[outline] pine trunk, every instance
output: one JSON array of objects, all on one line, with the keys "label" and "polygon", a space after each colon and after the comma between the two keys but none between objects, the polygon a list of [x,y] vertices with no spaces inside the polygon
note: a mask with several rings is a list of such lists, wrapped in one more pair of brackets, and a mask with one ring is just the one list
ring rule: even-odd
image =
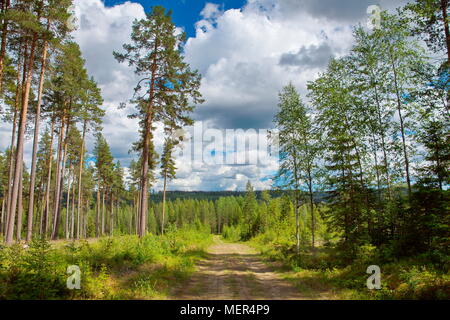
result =
[{"label": "pine trunk", "polygon": [[161,228],[161,232],[162,236],[164,234],[165,216],[165,211],[166,199],[166,195],[167,177],[167,173],[165,173],[164,178],[163,195],[163,199],[162,216]]},{"label": "pine trunk", "polygon": [[20,180],[20,172],[23,165],[23,151],[24,145],[26,124],[27,120],[29,99],[32,78],[32,74],[34,62],[35,50],[37,39],[37,33],[34,33],[30,51],[30,55],[28,63],[28,67],[24,94],[24,98],[22,102],[22,107],[19,125],[19,132],[18,136],[16,157],[15,164],[15,168],[13,184],[13,188],[10,211],[9,210],[8,228],[6,238],[6,243],[10,245],[13,241],[13,231],[14,227],[15,213],[17,206],[17,202]]},{"label": "pine trunk", "polygon": [[[4,62],[6,54],[7,37],[8,33],[8,23],[6,19],[3,20],[2,35],[1,39],[0,60],[0,92],[2,92],[3,86],[3,78]],[[9,8],[10,4],[10,0],[4,0],[2,4],[2,13],[5,14]]]},{"label": "pine trunk", "polygon": [[[9,164],[8,183],[7,187],[8,193],[7,191],[6,214],[6,225],[8,224],[9,214],[10,209],[11,205],[12,193],[12,182],[15,164],[14,159],[16,138],[17,124],[17,120],[19,109],[20,97],[20,93],[22,85],[20,77],[20,71],[17,72],[16,87],[14,109],[13,125],[11,143],[9,158]],[[22,67],[21,60],[22,46],[20,43],[19,47],[18,60],[19,63],[17,69],[19,71]],[[25,54],[23,58],[25,64]],[[5,235],[7,233],[5,228]]]},{"label": "pine trunk", "polygon": [[48,165],[47,180],[46,188],[45,201],[45,213],[43,219],[43,226],[42,231],[47,237],[48,231],[48,225],[50,210],[50,202],[51,180],[52,171],[53,153],[53,145],[54,135],[55,119],[56,118],[52,117],[51,129],[50,148],[49,161]]},{"label": "pine trunk", "polygon": [[[32,160],[30,181],[29,198],[28,216],[27,225],[27,230],[26,241],[29,242],[32,236],[32,229],[34,206],[34,191],[35,187],[36,171],[37,153],[39,137],[40,119],[42,97],[46,64],[47,54],[47,40],[44,43],[42,59],[41,64],[41,69],[39,85],[38,94],[35,123],[33,147]],[[49,24],[46,29],[49,30]]]},{"label": "pine trunk", "polygon": [[70,164],[69,168],[68,183],[66,201],[66,205],[65,224],[65,232],[66,240],[68,240],[70,236],[69,228],[70,228],[69,224],[70,218],[70,207],[71,187],[72,186],[71,179],[71,169],[72,165]]},{"label": "pine trunk", "polygon": [[103,236],[105,232],[105,192],[106,194],[105,190],[102,190],[102,207],[101,224],[101,236]]},{"label": "pine trunk", "polygon": [[97,191],[97,202],[96,222],[96,237],[99,237],[100,233],[100,209],[100,184],[98,184]]},{"label": "pine trunk", "polygon": [[18,207],[17,224],[16,237],[16,241],[19,242],[22,240],[21,235],[22,235],[23,215],[23,167],[20,172],[19,192],[18,197]]},{"label": "pine trunk", "polygon": [[78,184],[78,189],[77,210],[77,239],[79,238],[80,234],[79,230],[80,226],[80,218],[82,206],[81,192],[82,184],[82,178],[84,163],[84,153],[85,139],[87,124],[86,120],[85,119],[83,126],[83,130],[81,148],[80,158],[79,163]]},{"label": "pine trunk", "polygon": [[64,182],[64,177],[66,165],[67,152],[70,121],[71,120],[67,119],[67,124],[65,132],[64,141],[60,147],[61,151],[63,150],[61,169],[57,174],[57,187],[58,185],[57,191],[55,194],[55,204],[54,219],[54,223],[52,235],[52,240],[56,240],[58,237],[58,233],[61,217],[61,209],[60,211],[61,204],[61,200],[63,192],[64,186],[63,188]]}]

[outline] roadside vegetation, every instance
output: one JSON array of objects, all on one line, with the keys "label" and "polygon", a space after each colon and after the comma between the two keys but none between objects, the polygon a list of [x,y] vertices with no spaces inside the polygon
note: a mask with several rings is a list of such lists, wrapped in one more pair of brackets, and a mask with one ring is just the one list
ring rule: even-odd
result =
[{"label": "roadside vegetation", "polygon": [[[187,279],[194,270],[195,262],[203,257],[205,248],[211,243],[212,238],[208,231],[203,228],[186,228],[168,230],[165,235],[157,236],[150,234],[141,239],[134,235],[101,238],[97,240],[68,241],[51,243],[44,239],[32,241],[26,249],[21,243],[0,249],[0,299],[164,299],[171,288]],[[67,289],[68,276],[67,267],[74,264],[80,268],[81,282],[80,289]]]}]

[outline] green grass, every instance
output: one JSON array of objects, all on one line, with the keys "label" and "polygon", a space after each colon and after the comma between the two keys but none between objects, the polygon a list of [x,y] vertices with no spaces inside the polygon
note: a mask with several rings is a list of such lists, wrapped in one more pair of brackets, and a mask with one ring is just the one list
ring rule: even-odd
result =
[{"label": "green grass", "polygon": [[[172,287],[187,279],[194,270],[195,262],[204,257],[204,250],[212,241],[212,236],[205,231],[192,228],[185,228],[178,230],[171,230],[163,236],[148,235],[141,239],[135,236],[124,236],[100,239],[93,242],[81,241],[69,242],[64,245],[51,246],[47,241],[35,240],[26,250],[20,245],[0,248],[0,299],[164,299],[169,294]],[[81,290],[69,290],[66,285],[67,277],[66,270],[69,265],[78,265],[81,272]]]},{"label": "green grass", "polygon": [[[437,264],[431,263],[429,257],[416,257],[400,260],[383,258],[378,249],[372,246],[361,246],[357,251],[356,256],[351,259],[341,250],[336,246],[321,246],[313,252],[309,249],[302,250],[300,256],[296,255],[292,242],[284,241],[273,241],[266,237],[256,237],[248,243],[262,253],[269,263],[277,262],[282,264],[277,268],[281,276],[295,285],[302,294],[312,299],[328,298],[329,299],[439,299],[446,300],[450,299],[450,274],[448,268],[443,268],[441,263]],[[367,290],[366,281],[369,276],[366,272],[368,265],[379,265],[381,269],[381,290]]]}]

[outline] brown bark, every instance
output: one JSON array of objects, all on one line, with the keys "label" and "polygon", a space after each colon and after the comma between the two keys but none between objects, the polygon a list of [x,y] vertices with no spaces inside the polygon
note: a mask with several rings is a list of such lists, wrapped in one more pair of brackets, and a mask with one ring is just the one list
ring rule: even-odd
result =
[{"label": "brown bark", "polygon": [[102,190],[102,206],[101,223],[101,236],[103,236],[105,232],[105,195],[106,191],[104,190]]},{"label": "brown bark", "polygon": [[110,236],[113,236],[114,226],[114,198],[112,193],[111,191],[110,208],[111,206],[110,217]]},{"label": "brown bark", "polygon": [[166,196],[167,177],[167,173],[165,173],[164,176],[163,196],[163,201],[162,214],[161,231],[162,236],[164,233],[165,214]]},{"label": "brown bark", "polygon": [[22,228],[23,222],[23,167],[20,172],[19,193],[18,198],[17,223],[16,236],[16,240],[17,242],[21,241]]},{"label": "brown bark", "polygon": [[72,184],[71,209],[71,215],[70,234],[70,238],[73,239],[74,239],[75,224],[75,191],[74,180],[75,174],[74,169],[73,167],[73,172],[72,177],[73,180],[71,186]]},{"label": "brown bark", "polygon": [[53,202],[52,215],[51,236],[52,238],[54,226],[56,221],[56,213],[58,209],[59,204],[57,200],[58,200],[59,191],[60,187],[60,180],[61,164],[63,145],[63,141],[65,129],[65,117],[61,118],[61,123],[59,131],[58,144],[58,148],[56,166],[55,187],[54,191]]},{"label": "brown bark", "polygon": [[0,234],[2,234],[4,233],[3,229],[4,231],[5,212],[5,197],[3,197],[2,202],[2,210],[0,218]]},{"label": "brown bark", "polygon": [[[8,224],[9,214],[10,209],[11,205],[12,192],[12,188],[11,188],[14,170],[14,159],[16,138],[17,124],[17,120],[19,109],[20,97],[20,93],[22,85],[20,77],[20,73],[19,71],[22,67],[22,61],[21,57],[22,53],[22,45],[19,45],[18,61],[16,85],[14,108],[13,126],[12,133],[10,152],[9,159],[9,169],[7,190],[8,190],[7,194],[6,213],[6,224]],[[25,54],[23,58],[25,64]],[[6,229],[5,234],[6,236]]]},{"label": "brown bark", "polygon": [[83,162],[84,160],[84,156],[85,138],[87,126],[87,122],[85,119],[83,126],[81,149],[79,163],[78,184],[78,189],[77,210],[77,239],[79,238],[80,234],[79,230],[80,228],[80,218],[82,206],[81,199],[82,176],[84,164]]},{"label": "brown bark", "polygon": [[63,190],[64,176],[66,165],[67,153],[68,139],[69,135],[70,119],[67,119],[67,124],[65,132],[64,142],[62,147],[64,151],[63,152],[61,170],[57,174],[57,184],[60,188],[57,188],[57,192],[55,194],[55,204],[54,219],[54,223],[52,235],[52,240],[56,240],[58,237],[58,231],[60,223],[61,217],[60,203],[61,201]]},{"label": "brown bark", "polygon": [[69,239],[70,235],[69,229],[70,215],[70,205],[71,189],[72,185],[71,181],[72,165],[71,163],[69,166],[68,184],[67,189],[66,206],[65,225],[65,233],[66,239]]},{"label": "brown bark", "polygon": [[98,183],[97,190],[97,202],[96,219],[96,237],[99,237],[100,233],[100,209],[101,211],[100,204],[100,183]]},{"label": "brown bark", "polygon": [[25,136],[25,131],[28,111],[29,97],[31,86],[33,68],[37,38],[37,33],[34,33],[30,51],[26,81],[25,85],[24,98],[22,102],[22,108],[21,112],[18,139],[15,166],[11,207],[9,213],[8,227],[6,239],[6,244],[11,244],[13,240],[13,234],[15,215],[17,204],[17,198],[19,189],[20,171],[23,164],[23,151]]},{"label": "brown bark", "polygon": [[[3,78],[4,62],[6,54],[7,35],[8,33],[8,24],[7,20],[3,20],[2,35],[1,39],[0,60],[0,93],[2,92],[3,86]],[[6,0],[2,2],[2,12],[5,13],[9,8],[10,4],[10,0]],[[17,69],[20,70],[20,68]]]},{"label": "brown bark", "polygon": [[[41,63],[41,69],[39,85],[38,95],[35,124],[33,145],[33,149],[31,171],[30,181],[29,198],[27,229],[26,241],[29,242],[32,236],[33,223],[34,203],[34,191],[35,187],[36,171],[37,153],[39,137],[40,121],[41,106],[45,72],[46,66],[47,52],[47,48],[48,44],[46,40],[44,43],[43,52]],[[49,22],[47,26],[47,31],[49,28]]]},{"label": "brown bark", "polygon": [[141,193],[139,219],[140,219],[138,236],[142,238],[145,234],[146,218],[148,207],[148,179],[149,163],[148,165],[149,157],[149,151],[151,123],[151,119],[150,115],[147,115],[146,123],[144,133],[144,140],[142,156],[142,166],[141,189]]},{"label": "brown bark", "polygon": [[45,199],[45,213],[43,219],[43,232],[46,236],[48,232],[48,223],[50,211],[50,201],[51,179],[52,170],[53,152],[53,147],[54,133],[55,119],[56,118],[52,117],[51,129],[50,150],[48,167],[47,178],[46,190]]},{"label": "brown bark", "polygon": [[139,227],[140,221],[139,216],[141,200],[141,193],[139,190],[138,197],[138,201],[136,209],[135,218],[136,235],[138,235],[139,234],[140,226]]}]

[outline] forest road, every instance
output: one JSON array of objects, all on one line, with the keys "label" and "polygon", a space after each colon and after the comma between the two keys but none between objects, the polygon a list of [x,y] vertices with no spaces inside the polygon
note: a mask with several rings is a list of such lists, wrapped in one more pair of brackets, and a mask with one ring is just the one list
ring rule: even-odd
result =
[{"label": "forest road", "polygon": [[180,286],[174,289],[168,299],[177,300],[276,300],[302,300],[307,298],[301,295],[299,291],[289,282],[281,278],[271,267],[264,263],[261,256],[252,248],[244,244],[224,242],[216,235],[213,245],[208,248],[206,259],[202,260],[197,263],[197,270],[187,282]]}]

